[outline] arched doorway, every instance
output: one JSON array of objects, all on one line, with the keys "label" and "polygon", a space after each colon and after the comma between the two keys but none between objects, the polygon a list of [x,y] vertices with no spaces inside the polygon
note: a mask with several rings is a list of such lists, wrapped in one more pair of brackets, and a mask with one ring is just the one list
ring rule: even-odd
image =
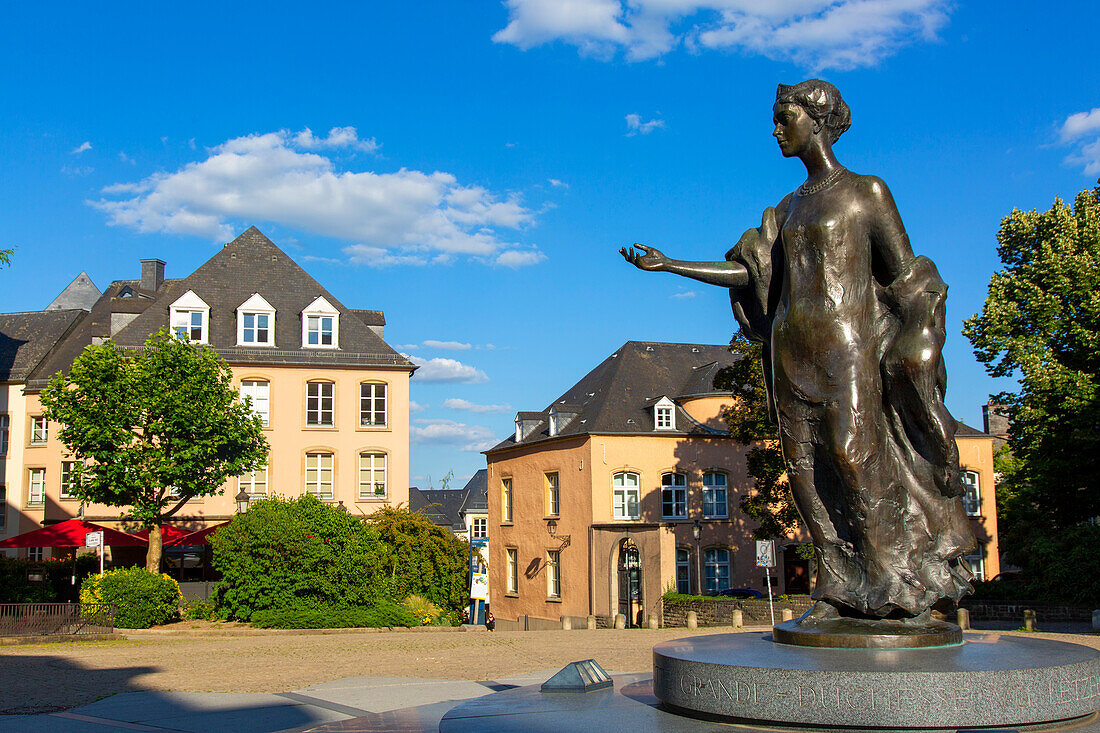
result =
[{"label": "arched doorway", "polygon": [[617,567],[618,579],[618,613],[625,615],[627,627],[640,627],[644,621],[644,606],[642,568],[639,549],[633,539],[627,538],[619,543]]}]

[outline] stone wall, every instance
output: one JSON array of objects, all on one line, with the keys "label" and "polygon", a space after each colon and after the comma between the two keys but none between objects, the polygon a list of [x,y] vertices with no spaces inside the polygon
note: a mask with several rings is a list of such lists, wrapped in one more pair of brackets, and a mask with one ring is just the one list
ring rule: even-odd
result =
[{"label": "stone wall", "polygon": [[1085,607],[1064,605],[1055,603],[1036,601],[1013,601],[983,600],[964,598],[959,605],[969,610],[971,622],[992,621],[1019,622],[1022,626],[1025,610],[1035,610],[1037,622],[1091,622],[1093,609]]},{"label": "stone wall", "polygon": [[[686,627],[687,612],[696,611],[699,626],[731,626],[732,613],[736,608],[742,611],[744,625],[771,625],[771,618],[768,601],[764,599],[711,599],[688,602],[667,603],[662,597],[658,604],[661,627]],[[774,601],[776,622],[779,622],[782,609],[791,609],[795,619],[811,608],[812,602],[809,596],[791,596],[789,601]]]}]

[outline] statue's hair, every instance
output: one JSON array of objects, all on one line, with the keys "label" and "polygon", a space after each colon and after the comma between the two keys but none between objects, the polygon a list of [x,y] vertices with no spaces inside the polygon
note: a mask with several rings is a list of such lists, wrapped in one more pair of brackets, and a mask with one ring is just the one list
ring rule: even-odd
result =
[{"label": "statue's hair", "polygon": [[833,84],[819,79],[810,79],[794,85],[778,84],[776,102],[787,102],[797,104],[805,109],[809,116],[822,126],[827,132],[830,144],[835,143],[843,133],[849,129],[851,122],[850,108],[843,100],[839,91]]}]

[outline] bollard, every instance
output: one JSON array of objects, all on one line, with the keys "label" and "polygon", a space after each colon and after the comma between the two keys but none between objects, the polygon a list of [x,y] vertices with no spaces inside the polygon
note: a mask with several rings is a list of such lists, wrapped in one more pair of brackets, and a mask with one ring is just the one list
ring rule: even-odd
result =
[{"label": "bollard", "polygon": [[650,614],[647,620],[647,625],[649,629],[655,630],[659,628],[658,619],[656,615]]},{"label": "bollard", "polygon": [[1092,611],[1092,629],[1095,631],[1100,631],[1100,609]]},{"label": "bollard", "polygon": [[689,629],[698,629],[698,622],[697,613],[694,611],[688,611],[686,618],[686,627]]},{"label": "bollard", "polygon": [[784,622],[793,620],[793,613],[792,609],[787,608],[783,608],[781,611],[781,622]]},{"label": "bollard", "polygon": [[743,611],[740,609],[734,609],[732,612],[731,625],[737,628],[741,628],[744,626],[743,619]]},{"label": "bollard", "polygon": [[573,630],[572,621],[571,617],[567,616],[561,616],[561,624],[562,630]]},{"label": "bollard", "polygon": [[614,621],[614,629],[625,629],[626,625],[626,619],[625,615],[620,613],[621,614],[616,614]]},{"label": "bollard", "polygon": [[1036,614],[1034,610],[1028,609],[1024,611],[1024,631],[1036,631]]},{"label": "bollard", "polygon": [[967,631],[971,629],[970,622],[970,617],[968,609],[962,608],[957,608],[957,624],[962,631]]},{"label": "bollard", "polygon": [[587,629],[591,630],[595,630],[597,627],[597,621],[595,615],[589,615],[587,618]]}]

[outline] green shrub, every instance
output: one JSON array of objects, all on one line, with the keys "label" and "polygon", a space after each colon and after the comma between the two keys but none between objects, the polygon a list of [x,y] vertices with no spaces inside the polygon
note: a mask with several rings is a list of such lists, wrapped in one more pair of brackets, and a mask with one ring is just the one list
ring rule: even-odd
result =
[{"label": "green shrub", "polygon": [[186,620],[219,620],[217,609],[213,601],[206,599],[197,599],[185,604],[182,611],[182,618]]},{"label": "green shrub", "polygon": [[382,552],[380,574],[387,579],[387,594],[393,599],[401,599],[418,594],[445,611],[459,611],[469,602],[468,571],[470,547],[468,543],[436,525],[422,515],[403,508],[383,507],[367,518],[367,524],[377,531],[381,544]]},{"label": "green shrub", "polygon": [[122,628],[144,628],[165,623],[177,617],[182,597],[177,581],[164,574],[151,573],[142,567],[108,570],[102,575],[89,576],[80,586],[80,599],[81,603],[116,603],[115,626]]},{"label": "green shrub", "polygon": [[421,625],[431,625],[437,623],[443,612],[437,606],[421,596],[413,594],[409,596],[402,601],[402,605],[413,616],[418,619]]},{"label": "green shrub", "polygon": [[235,517],[230,524],[210,536],[214,566],[223,574],[215,598],[219,614],[224,618],[250,620],[256,612],[274,609],[371,606],[384,595],[379,571],[381,551],[377,533],[343,508],[324,503],[311,495],[290,499],[272,498],[253,502],[246,513]]},{"label": "green shrub", "polygon": [[337,607],[289,608],[262,610],[252,613],[251,625],[260,628],[285,629],[350,628],[386,627],[407,627],[420,625],[419,620],[403,607],[390,601],[380,601],[373,606],[361,607]]}]

